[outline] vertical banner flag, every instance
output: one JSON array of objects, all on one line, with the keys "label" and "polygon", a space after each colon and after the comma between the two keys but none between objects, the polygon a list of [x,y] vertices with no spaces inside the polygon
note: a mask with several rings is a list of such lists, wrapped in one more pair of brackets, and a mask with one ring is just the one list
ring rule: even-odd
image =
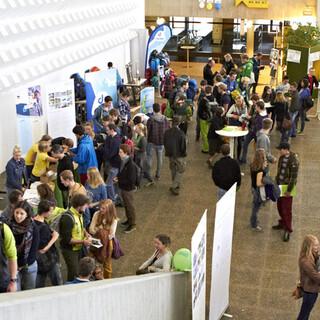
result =
[{"label": "vertical banner flag", "polygon": [[169,25],[165,24],[162,24],[157,27],[151,34],[148,41],[146,55],[145,65],[145,69],[149,68],[149,59],[151,54],[155,49],[159,52],[161,52],[170,38],[172,37],[172,31]]},{"label": "vertical banner flag", "polygon": [[206,250],[207,228],[207,211],[206,209],[192,237],[191,243],[192,257],[192,320],[205,320],[206,316],[206,294],[205,296],[206,288]]},{"label": "vertical banner flag", "polygon": [[223,197],[217,202],[216,209],[214,233],[213,245],[212,262],[211,290],[210,297],[210,305],[209,320],[220,320],[229,305],[229,286],[231,262],[233,231],[236,194],[236,182]]},{"label": "vertical banner flag", "polygon": [[46,87],[47,97],[47,104],[48,126],[48,133],[53,137],[60,137],[73,138],[72,130],[76,123],[75,106],[74,84],[74,80],[68,80],[61,83],[54,84]]},{"label": "vertical banner flag", "polygon": [[113,104],[116,106],[118,97],[117,96],[117,69],[110,69],[96,72],[85,73],[86,87],[86,93],[87,115],[87,120],[91,120],[95,110],[98,106],[104,103],[104,98],[107,96],[111,96],[113,100]]},{"label": "vertical banner flag", "polygon": [[155,91],[154,87],[147,87],[140,91],[140,103],[141,105],[140,112],[146,114],[152,114],[153,112],[153,105],[155,101]]}]

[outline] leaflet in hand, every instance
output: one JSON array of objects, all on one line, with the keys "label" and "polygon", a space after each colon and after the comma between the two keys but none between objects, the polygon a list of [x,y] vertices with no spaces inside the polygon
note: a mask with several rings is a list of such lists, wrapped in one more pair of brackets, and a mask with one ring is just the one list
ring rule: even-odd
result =
[{"label": "leaflet in hand", "polygon": [[92,238],[92,241],[91,246],[96,247],[94,248],[99,248],[103,246],[103,244],[102,244],[100,239]]}]

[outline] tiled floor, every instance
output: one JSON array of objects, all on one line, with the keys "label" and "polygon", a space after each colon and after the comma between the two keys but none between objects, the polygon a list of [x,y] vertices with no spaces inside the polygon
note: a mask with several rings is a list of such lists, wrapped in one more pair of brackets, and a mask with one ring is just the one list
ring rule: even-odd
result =
[{"label": "tiled floor", "polygon": [[[260,221],[264,231],[260,233],[254,232],[249,228],[249,220],[251,205],[250,179],[248,166],[243,167],[244,174],[242,186],[237,194],[230,287],[230,307],[228,312],[233,314],[235,320],[288,320],[296,318],[300,304],[292,299],[290,295],[298,278],[298,267],[297,263],[300,245],[304,236],[310,232],[320,237],[320,220],[318,198],[320,183],[320,156],[318,151],[320,143],[320,121],[313,119],[307,125],[304,136],[299,136],[292,141],[292,150],[298,153],[300,158],[300,170],[298,180],[298,194],[294,201],[294,231],[289,243],[282,242],[280,233],[271,229],[272,224],[277,223],[277,212],[275,203],[268,203],[259,214]],[[211,173],[206,164],[206,156],[200,152],[200,144],[194,141],[194,122],[189,129],[188,159],[187,169],[183,178],[181,194],[176,198],[169,193],[170,179],[167,159],[164,163],[160,181],[153,186],[137,192],[135,198],[137,210],[137,230],[129,235],[122,234],[122,228],[118,227],[118,235],[126,255],[113,264],[115,278],[134,274],[140,263],[153,252],[152,238],[159,233],[167,233],[172,239],[172,251],[185,247],[190,248],[191,237],[205,209],[208,208],[207,296],[209,302],[212,244],[216,197],[216,189],[211,178]],[[274,131],[271,138],[274,155],[278,154],[274,148],[279,142],[279,133]],[[319,303],[314,310],[311,319],[320,319],[320,308]],[[274,164],[271,168],[271,175],[275,175],[276,167]],[[118,215],[123,218],[123,209],[118,209]],[[192,72],[198,67],[193,65]]]}]

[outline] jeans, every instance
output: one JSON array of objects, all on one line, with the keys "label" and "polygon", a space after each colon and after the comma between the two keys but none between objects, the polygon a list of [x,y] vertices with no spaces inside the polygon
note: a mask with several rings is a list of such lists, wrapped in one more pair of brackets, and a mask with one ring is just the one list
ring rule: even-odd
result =
[{"label": "jeans", "polygon": [[297,111],[293,112],[290,112],[290,116],[291,118],[292,124],[289,135],[290,137],[292,136],[296,136],[296,119],[298,115],[299,112]]},{"label": "jeans", "polygon": [[181,180],[183,172],[184,172],[186,167],[186,163],[185,158],[176,158],[170,157],[169,159],[169,163],[172,179],[172,188],[175,189],[180,187]]},{"label": "jeans", "polygon": [[256,133],[251,131],[249,131],[249,132],[245,137],[243,144],[242,153],[240,159],[241,162],[246,163],[247,159],[248,145],[249,147],[250,142],[254,139],[256,142]]},{"label": "jeans", "polygon": [[299,112],[298,110],[299,114],[300,122],[301,122],[300,131],[303,132],[304,130],[305,125],[306,111],[304,108],[305,107],[300,107]]},{"label": "jeans", "polygon": [[224,195],[224,194],[228,191],[218,187],[217,192],[217,201],[219,201]]},{"label": "jeans", "polygon": [[259,188],[252,188],[253,199],[252,204],[252,210],[250,219],[250,223],[252,228],[256,228],[258,225],[258,217],[257,219],[259,209],[260,209],[262,202],[261,197],[259,192]]},{"label": "jeans", "polygon": [[27,290],[36,288],[36,280],[38,268],[37,260],[35,262],[28,266],[20,270],[18,273],[17,280],[18,278],[17,285],[17,289],[18,291],[23,290]]},{"label": "jeans", "polygon": [[114,202],[116,200],[117,192],[116,192],[113,179],[118,175],[119,169],[114,167],[111,167],[109,171],[107,181],[106,180],[106,185],[108,197],[110,199]]},{"label": "jeans", "polygon": [[160,173],[163,161],[163,154],[164,146],[162,145],[156,145],[152,143],[148,143],[146,152],[147,152],[146,156],[146,160],[145,177],[146,178],[150,181],[152,181],[153,180],[151,175],[152,161],[153,150],[157,151],[156,152],[157,162],[156,174],[156,177],[160,178]]},{"label": "jeans", "polygon": [[279,223],[286,231],[290,232],[294,231],[292,229],[292,202],[293,198],[294,197],[291,196],[287,197],[280,197],[277,201],[277,206],[280,218]]},{"label": "jeans", "polygon": [[37,274],[36,283],[36,287],[38,288],[42,288],[46,286],[46,278],[49,277],[52,285],[55,286],[62,285],[63,283],[63,281],[61,273],[61,268],[60,263],[56,262],[50,271],[46,273],[39,273]]},{"label": "jeans", "polygon": [[289,130],[285,130],[285,129],[281,127],[280,132],[281,134],[280,143],[287,142],[289,141],[289,132],[290,132]]},{"label": "jeans", "polygon": [[298,316],[297,320],[308,320],[310,314],[317,299],[318,295],[318,293],[311,293],[303,291],[303,299],[300,312]]}]

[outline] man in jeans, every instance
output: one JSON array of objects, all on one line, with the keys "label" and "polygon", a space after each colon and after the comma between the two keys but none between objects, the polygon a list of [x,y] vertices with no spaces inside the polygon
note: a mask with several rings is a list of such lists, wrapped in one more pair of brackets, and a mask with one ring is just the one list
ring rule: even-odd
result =
[{"label": "man in jeans", "polygon": [[237,183],[237,188],[239,188],[241,184],[241,174],[240,167],[237,161],[230,157],[230,144],[223,144],[221,147],[221,152],[223,157],[216,162],[213,167],[212,172],[212,177],[213,181],[218,188],[217,200],[220,200],[227,191],[231,188],[234,183]]},{"label": "man in jeans", "polygon": [[284,185],[286,189],[284,193],[278,198],[277,205],[280,218],[278,224],[271,227],[276,230],[284,230],[283,241],[287,242],[290,238],[290,234],[293,230],[292,229],[292,205],[293,197],[292,193],[297,183],[297,178],[298,174],[299,164],[298,158],[296,154],[290,151],[290,144],[285,142],[279,144],[278,150],[280,150],[280,156],[278,164],[278,170],[276,178],[277,185]]},{"label": "man in jeans", "polygon": [[164,140],[164,132],[168,129],[169,125],[167,120],[165,116],[161,114],[160,106],[157,102],[153,106],[154,115],[149,118],[147,122],[147,133],[148,131],[147,141],[148,141],[146,153],[147,153],[145,173],[145,178],[149,181],[146,186],[150,185],[154,183],[153,179],[151,175],[152,161],[153,150],[157,151],[156,152],[157,160],[157,166],[155,178],[158,180],[160,179],[160,173],[162,165],[163,160]]},{"label": "man in jeans", "polygon": [[121,143],[121,137],[117,133],[117,128],[115,124],[110,123],[106,128],[107,137],[104,143],[104,148],[103,152],[104,152],[103,158],[104,162],[104,169],[107,176],[106,184],[108,197],[114,202],[116,201],[117,194],[115,190],[114,179],[117,175],[119,171],[121,160],[119,156],[119,147]]},{"label": "man in jeans", "polygon": [[186,137],[183,131],[179,127],[181,120],[181,116],[173,116],[172,127],[173,128],[167,129],[164,135],[164,139],[165,155],[169,157],[171,176],[172,174],[172,185],[169,190],[175,195],[179,195],[180,188],[180,184],[183,172],[185,171],[186,164],[185,157],[187,156],[186,151]]}]

